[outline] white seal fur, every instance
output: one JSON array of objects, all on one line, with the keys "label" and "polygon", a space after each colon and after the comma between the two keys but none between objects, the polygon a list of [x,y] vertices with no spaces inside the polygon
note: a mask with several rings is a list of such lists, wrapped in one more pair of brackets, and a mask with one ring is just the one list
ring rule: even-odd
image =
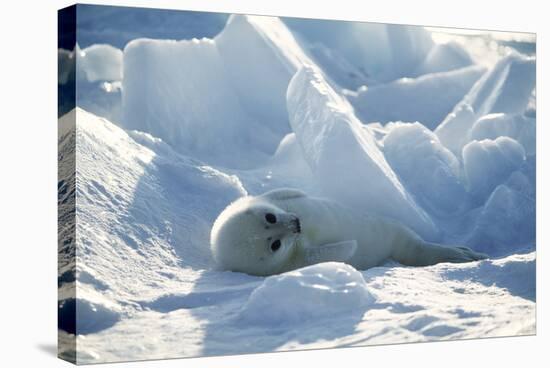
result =
[{"label": "white seal fur", "polygon": [[240,198],[223,210],[215,222],[211,232],[210,244],[214,259],[223,269],[265,276],[284,272],[317,263],[328,261],[342,261],[362,270],[378,265],[390,258],[405,265],[416,266],[424,266],[444,262],[467,262],[483,259],[487,256],[465,247],[450,247],[426,242],[411,230],[395,221],[386,218],[360,213],[335,202],[326,199],[310,197],[296,189],[277,189],[255,197],[249,196]]}]

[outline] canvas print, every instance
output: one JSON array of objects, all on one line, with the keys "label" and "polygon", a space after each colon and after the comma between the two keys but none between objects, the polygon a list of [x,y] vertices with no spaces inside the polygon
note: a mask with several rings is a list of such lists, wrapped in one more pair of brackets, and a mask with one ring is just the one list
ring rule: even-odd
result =
[{"label": "canvas print", "polygon": [[77,364],[238,354],[525,335],[536,334],[536,36],[530,33],[458,29],[348,21],[87,5],[75,5],[59,11],[58,85],[59,357]]}]

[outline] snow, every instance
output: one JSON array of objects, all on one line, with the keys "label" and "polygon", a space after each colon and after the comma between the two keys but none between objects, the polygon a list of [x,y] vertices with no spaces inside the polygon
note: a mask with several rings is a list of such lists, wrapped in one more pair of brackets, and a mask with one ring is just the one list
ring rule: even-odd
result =
[{"label": "snow", "polygon": [[[80,296],[77,299],[73,298],[64,299],[60,304],[59,309],[60,313],[65,314],[67,318],[62,320],[60,326],[63,330],[73,334],[76,333],[84,335],[100,331],[110,327],[117,323],[120,319],[120,314],[115,305],[113,310],[111,306],[100,303],[95,303]],[[78,318],[78,325],[73,323]]]},{"label": "snow", "polygon": [[[146,39],[115,12],[104,11],[80,19],[84,21],[104,13],[107,31],[101,36],[85,29],[86,48],[58,51],[60,91],[68,92],[77,77],[76,108],[72,109],[70,92],[60,104],[58,154],[60,355],[84,363],[185,357],[535,334],[536,330],[536,142],[535,57],[501,48],[491,49],[491,57],[481,62],[469,43],[434,43],[429,30],[419,27],[231,15],[223,27],[215,16],[188,17],[204,23],[210,38],[192,39],[199,28],[195,21],[174,26],[173,37],[157,26],[156,19],[174,20],[161,12],[146,28]],[[359,210],[391,217],[418,231],[424,238],[450,245],[466,245],[490,255],[488,260],[462,264],[445,263],[427,267],[405,267],[392,261],[364,271],[338,262],[321,263],[279,275],[260,277],[218,270],[210,253],[209,238],[213,221],[228,204],[246,194],[259,194],[279,187],[293,187],[338,201]],[[137,11],[128,19],[141,19]]]},{"label": "snow", "polygon": [[[147,293],[139,282],[149,285],[150,292],[155,293],[159,285],[150,282],[155,279],[171,279],[166,276],[180,269],[182,263],[188,266],[205,267],[211,263],[209,252],[201,245],[208,242],[211,223],[227,202],[246,194],[237,177],[224,174],[210,167],[179,156],[164,143],[143,133],[132,133],[140,143],[135,140],[126,132],[111,123],[78,109],[76,113],[76,153],[77,157],[76,194],[78,203],[77,220],[77,248],[79,266],[83,268],[77,271],[77,281],[84,271],[88,285],[101,284],[119,288],[127,293]],[[181,213],[177,208],[186,208],[190,213]],[[138,274],[127,271],[134,268],[141,270]],[[98,152],[97,147],[106,147]],[[104,257],[95,257],[98,252]]]}]

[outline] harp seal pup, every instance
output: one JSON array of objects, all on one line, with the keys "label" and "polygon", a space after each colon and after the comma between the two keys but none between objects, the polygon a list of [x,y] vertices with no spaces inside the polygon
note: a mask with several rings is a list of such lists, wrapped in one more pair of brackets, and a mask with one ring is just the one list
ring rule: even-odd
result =
[{"label": "harp seal pup", "polygon": [[214,259],[222,269],[261,276],[277,274],[320,262],[333,261],[345,262],[360,270],[364,270],[378,265],[390,258],[402,264],[410,266],[425,266],[443,262],[466,262],[480,260],[488,257],[465,247],[449,247],[427,242],[410,229],[393,220],[357,212],[338,203],[326,199],[310,197],[296,189],[277,189],[255,197],[248,196],[238,199],[221,212],[214,224],[211,232],[210,245]]}]

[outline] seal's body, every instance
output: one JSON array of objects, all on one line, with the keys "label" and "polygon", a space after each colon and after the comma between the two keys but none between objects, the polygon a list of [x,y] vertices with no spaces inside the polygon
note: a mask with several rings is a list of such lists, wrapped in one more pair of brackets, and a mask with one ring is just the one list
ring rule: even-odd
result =
[{"label": "seal's body", "polygon": [[386,218],[360,213],[333,201],[310,197],[302,192],[292,189],[279,189],[254,197],[243,197],[229,206],[220,214],[213,227],[211,237],[211,247],[215,260],[225,269],[257,275],[269,275],[284,272],[312,264],[327,261],[341,261],[363,270],[380,264],[389,258],[409,266],[422,266],[445,262],[466,262],[486,258],[486,256],[465,247],[448,247],[426,242],[411,230],[395,221]]}]

